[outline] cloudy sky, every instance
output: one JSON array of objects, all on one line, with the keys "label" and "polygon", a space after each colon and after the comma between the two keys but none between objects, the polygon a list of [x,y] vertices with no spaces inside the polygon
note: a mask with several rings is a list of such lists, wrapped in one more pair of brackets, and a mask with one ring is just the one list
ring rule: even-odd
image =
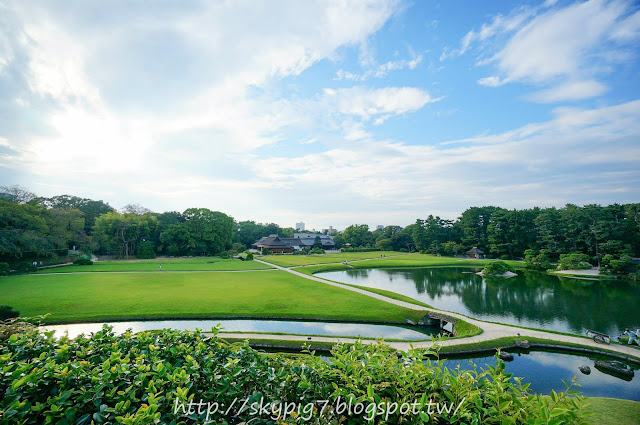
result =
[{"label": "cloudy sky", "polygon": [[134,202],[158,212],[198,206],[223,211],[239,220],[250,219],[290,226],[301,219],[310,227],[344,227],[353,223],[406,225],[431,213],[452,219],[469,206],[496,205],[508,208],[640,201],[640,5],[633,1],[404,1],[400,0],[282,1],[64,0],[43,2],[0,0],[0,185],[22,184],[40,195],[69,194],[104,200],[117,208]]}]

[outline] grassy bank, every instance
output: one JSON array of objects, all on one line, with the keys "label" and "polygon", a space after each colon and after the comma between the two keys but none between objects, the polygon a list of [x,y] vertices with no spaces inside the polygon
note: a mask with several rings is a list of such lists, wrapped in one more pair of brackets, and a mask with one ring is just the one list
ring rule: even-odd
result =
[{"label": "grassy bank", "polygon": [[0,305],[10,305],[24,316],[30,316],[50,313],[49,323],[136,319],[230,317],[234,316],[348,320],[371,322],[404,322],[408,318],[418,321],[425,313],[404,308],[349,291],[312,281],[281,271],[264,272],[222,273],[152,273],[118,274],[101,273],[79,274],[30,275],[0,278]]},{"label": "grassy bank", "polygon": [[[437,256],[426,254],[375,251],[364,253],[343,253],[301,256],[293,255],[279,255],[260,257],[261,260],[285,267],[321,265],[316,271],[325,270],[322,265],[328,265],[327,270],[346,269],[350,268],[340,264],[345,261],[355,268],[377,268],[396,267],[400,268],[415,267],[458,266],[482,267],[495,260]],[[516,261],[505,261],[515,267],[523,268],[525,263]]]},{"label": "grassy bank", "polygon": [[379,258],[383,255],[390,257],[409,255],[405,253],[391,251],[374,251],[370,252],[361,252],[335,253],[316,255],[271,255],[259,257],[261,260],[284,267],[300,266],[317,264],[340,263],[344,261],[352,261]]},{"label": "grassy bank", "polygon": [[223,259],[219,257],[194,257],[192,258],[160,258],[149,260],[124,260],[97,262],[92,265],[72,265],[40,269],[37,273],[61,273],[84,272],[110,272],[133,271],[159,271],[160,264],[163,271],[224,271],[247,270],[255,270],[270,269],[271,267],[262,263],[251,261],[242,261],[238,259]]},{"label": "grassy bank", "polygon": [[587,398],[588,409],[592,414],[589,419],[589,423],[593,425],[640,425],[640,402],[635,401],[595,397]]}]

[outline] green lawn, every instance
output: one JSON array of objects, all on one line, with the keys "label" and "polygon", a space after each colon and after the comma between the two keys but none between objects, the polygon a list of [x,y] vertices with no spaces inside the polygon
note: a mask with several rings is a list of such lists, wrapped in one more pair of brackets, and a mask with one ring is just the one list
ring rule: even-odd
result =
[{"label": "green lawn", "polygon": [[588,422],[593,425],[640,425],[640,402],[627,400],[591,397],[593,398],[587,398],[588,408],[593,413]]},{"label": "green lawn", "polygon": [[238,316],[329,319],[339,319],[359,321],[404,322],[408,318],[418,320],[424,315],[417,311],[403,308],[359,294],[302,278],[286,272],[272,271],[268,272],[218,273],[146,273],[124,274],[94,273],[82,274],[30,275],[0,278],[0,305],[8,305],[19,311],[23,317],[51,313],[48,322],[96,321],[122,319],[180,318],[197,318]]},{"label": "green lawn", "polygon": [[406,253],[387,251],[375,251],[371,252],[360,252],[338,253],[315,255],[272,255],[257,257],[264,261],[281,266],[288,267],[316,264],[339,263],[346,261],[350,261],[366,259],[379,258],[383,255],[390,256],[407,255]]},{"label": "green lawn", "polygon": [[[433,255],[416,253],[412,254],[386,251],[387,252],[377,251],[376,252],[354,253],[342,253],[318,255],[274,255],[259,257],[261,260],[285,267],[335,264],[327,269],[334,270],[338,269],[343,261],[350,261],[350,264],[356,268],[417,267],[458,266],[470,266],[483,267],[493,260],[481,260],[453,257],[441,257]],[[505,261],[516,267],[524,267],[524,263],[515,261]],[[324,270],[320,265],[313,271]],[[365,261],[354,261],[356,260],[367,260]]]},{"label": "green lawn", "polygon": [[217,257],[194,257],[192,258],[161,258],[149,260],[124,260],[97,262],[92,265],[87,266],[73,265],[40,269],[37,273],[59,273],[82,272],[103,272],[126,271],[158,271],[161,264],[163,271],[224,271],[247,270],[256,270],[269,269],[270,266],[254,261],[242,261],[238,259],[224,259]]},{"label": "green lawn", "polygon": [[[350,263],[354,268],[364,269],[373,268],[403,268],[426,267],[483,267],[490,262],[496,260],[481,259],[474,259],[451,257],[442,257],[426,254],[408,254],[410,255],[390,256],[382,258],[375,258],[370,260]],[[326,264],[314,265],[295,269],[301,273],[310,274],[328,271],[346,270],[350,268],[338,262],[334,263],[327,262]],[[514,261],[505,261],[517,268],[523,268],[525,263]]]}]

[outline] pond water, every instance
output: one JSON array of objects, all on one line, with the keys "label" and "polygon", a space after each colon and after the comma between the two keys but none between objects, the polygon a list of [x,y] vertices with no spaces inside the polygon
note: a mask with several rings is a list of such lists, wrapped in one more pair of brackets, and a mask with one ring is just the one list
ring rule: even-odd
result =
[{"label": "pond water", "polygon": [[615,337],[627,328],[640,329],[640,286],[619,280],[604,281],[562,278],[538,272],[519,272],[516,278],[484,278],[475,274],[468,268],[419,268],[415,269],[374,269],[354,270],[320,273],[319,277],[339,282],[392,291],[426,303],[436,308],[460,313],[482,320],[581,334],[587,329],[603,332]]},{"label": "pond water", "polygon": [[[512,374],[516,377],[522,377],[524,382],[531,382],[531,391],[548,395],[552,389],[558,392],[566,390],[563,380],[569,383],[574,376],[578,377],[578,383],[582,386],[571,389],[580,391],[582,395],[592,397],[604,397],[619,398],[640,401],[640,366],[628,363],[635,371],[635,376],[629,381],[602,372],[594,367],[594,360],[612,359],[598,356],[582,355],[552,352],[532,351],[526,354],[513,352],[514,360],[510,362],[505,362],[505,371]],[[485,369],[487,365],[496,366],[496,357],[488,354],[469,357],[444,359],[444,364],[450,368],[473,369],[473,364]],[[584,364],[590,367],[591,371],[589,375],[582,374],[578,368]]]},{"label": "pond water", "polygon": [[[165,329],[188,330],[199,329],[203,331],[208,331],[219,324],[224,328],[222,332],[249,332],[333,336],[351,336],[355,337],[412,340],[421,340],[430,339],[430,336],[440,333],[439,327],[429,326],[417,327],[413,326],[409,329],[401,326],[371,324],[304,321],[254,320],[171,320],[112,322],[107,324],[113,327],[114,332],[118,334],[123,333],[129,328],[134,332]],[[87,335],[101,330],[104,323],[82,323],[78,324],[54,325],[44,326],[43,330],[52,330],[56,332],[55,336],[61,336],[67,333],[72,338],[83,333]]]}]

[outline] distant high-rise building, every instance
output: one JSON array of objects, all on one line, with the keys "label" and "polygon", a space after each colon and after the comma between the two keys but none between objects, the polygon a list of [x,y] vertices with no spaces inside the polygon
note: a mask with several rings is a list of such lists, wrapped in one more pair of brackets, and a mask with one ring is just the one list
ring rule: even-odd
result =
[{"label": "distant high-rise building", "polygon": [[303,222],[298,222],[300,223],[296,223],[296,230],[301,231],[305,231],[305,223]]},{"label": "distant high-rise building", "polygon": [[379,230],[383,230],[384,229],[384,225],[377,225],[377,229]]}]

